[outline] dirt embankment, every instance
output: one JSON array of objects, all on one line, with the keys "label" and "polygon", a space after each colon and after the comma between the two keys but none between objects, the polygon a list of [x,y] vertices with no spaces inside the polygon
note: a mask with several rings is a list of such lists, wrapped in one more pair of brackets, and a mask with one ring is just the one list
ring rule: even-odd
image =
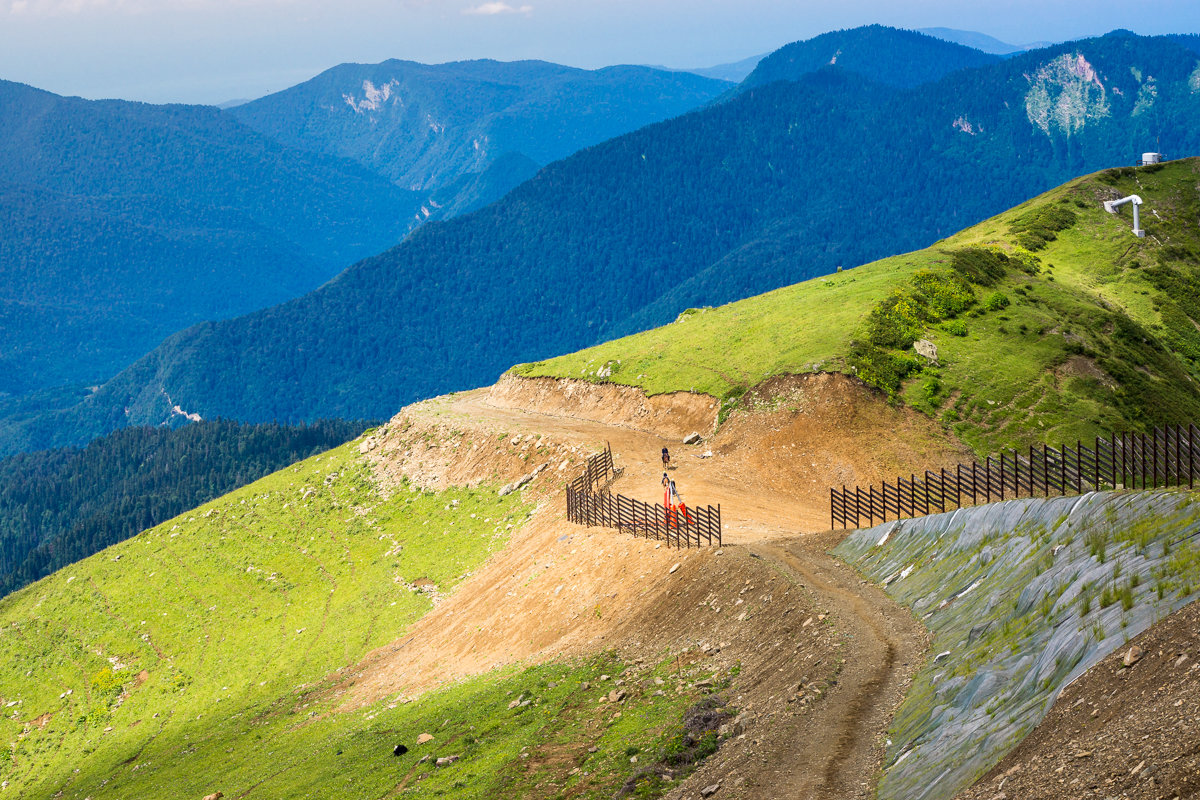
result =
[{"label": "dirt embankment", "polygon": [[648,396],[638,388],[609,383],[596,383],[571,379],[533,378],[506,375],[489,391],[488,402],[497,407],[590,421],[648,432],[664,438],[681,440],[695,431],[707,437],[716,429],[719,401],[708,395],[685,392]]},{"label": "dirt embankment", "polygon": [[360,444],[360,451],[366,454],[385,486],[397,486],[406,481],[415,488],[438,491],[452,486],[473,488],[486,483],[500,487],[532,475],[528,488],[556,487],[574,477],[595,448],[544,433],[507,429],[503,422],[479,417],[468,419],[448,413],[441,398],[408,406]]},{"label": "dirt embankment", "polygon": [[[1192,602],[1114,652],[1065,689],[1046,718],[1023,742],[973,787],[959,796],[959,800],[992,800],[998,797],[1055,800],[1062,798],[1178,799],[1200,797],[1200,604]],[[1125,661],[1133,646],[1142,654],[1127,667]]]},{"label": "dirt embankment", "polygon": [[828,527],[829,490],[831,486],[869,484],[928,469],[953,466],[974,458],[970,451],[934,421],[912,409],[891,405],[883,394],[850,377],[835,373],[775,376],[744,395],[738,411],[734,412],[709,444],[714,454],[737,464],[736,474],[746,481],[756,482],[764,494],[793,499],[820,512],[821,527]]},{"label": "dirt embankment", "polygon": [[[742,665],[732,700],[745,714],[741,732],[721,749],[722,755],[672,797],[693,797],[700,786],[720,780],[729,797],[866,797],[881,753],[878,739],[923,648],[910,616],[877,592],[861,600],[857,579],[825,556],[826,538],[809,543],[802,535],[828,528],[828,486],[846,480],[875,481],[897,468],[912,470],[955,458],[962,450],[929,421],[889,405],[883,396],[842,375],[776,378],[752,394],[713,437],[716,403],[690,394],[648,399],[635,389],[570,382],[506,379],[501,386],[428,401],[407,408],[364,445],[384,482],[428,487],[498,485],[542,469],[522,491],[538,510],[509,543],[402,637],[345,672],[340,688],[349,710],[383,698],[398,700],[498,666],[615,650],[628,660],[651,662],[686,650],[713,668]],[[661,496],[661,448],[672,448],[672,474],[691,505],[721,503],[725,527],[724,551],[673,551],[656,542],[566,523],[562,487],[603,444],[610,443],[621,474],[612,491],[652,501]],[[682,446],[678,438],[696,429],[712,438],[695,446]]]}]

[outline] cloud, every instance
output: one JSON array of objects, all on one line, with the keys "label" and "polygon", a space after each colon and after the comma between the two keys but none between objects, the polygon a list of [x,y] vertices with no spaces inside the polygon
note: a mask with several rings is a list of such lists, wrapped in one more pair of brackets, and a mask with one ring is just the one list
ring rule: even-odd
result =
[{"label": "cloud", "polygon": [[505,2],[497,1],[493,2],[487,2],[475,7],[464,9],[463,13],[473,15],[488,15],[511,14],[516,13],[528,15],[533,12],[533,6],[529,5],[524,5],[515,7]]}]

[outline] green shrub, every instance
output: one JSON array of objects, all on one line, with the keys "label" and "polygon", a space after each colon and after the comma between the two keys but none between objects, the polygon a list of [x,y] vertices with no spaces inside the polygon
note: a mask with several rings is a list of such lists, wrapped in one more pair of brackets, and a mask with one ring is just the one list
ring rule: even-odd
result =
[{"label": "green shrub", "polygon": [[1010,230],[1021,247],[1028,251],[1034,251],[1044,248],[1047,243],[1056,239],[1056,233],[1073,226],[1078,218],[1076,212],[1061,204],[1041,206],[1016,219],[1010,226]]},{"label": "green shrub", "polygon": [[1002,250],[992,247],[967,247],[950,252],[952,268],[969,281],[982,286],[992,286],[1006,275],[1010,262],[1009,257]]},{"label": "green shrub", "polygon": [[967,326],[963,320],[959,319],[951,319],[940,323],[938,327],[942,330],[954,336],[965,337],[968,332]]},{"label": "green shrub", "polygon": [[984,307],[989,311],[998,311],[1002,310],[1010,305],[1010,301],[1006,295],[1001,292],[994,292],[987,297],[984,301]]},{"label": "green shrub", "polygon": [[894,396],[899,390],[904,379],[922,368],[922,360],[913,355],[891,352],[872,345],[856,342],[851,347],[846,360],[848,365],[861,380]]},{"label": "green shrub", "polygon": [[959,274],[951,272],[944,272],[927,269],[916,270],[912,277],[913,283],[924,300],[928,318],[936,320],[955,316],[975,303],[975,294],[966,279]]}]

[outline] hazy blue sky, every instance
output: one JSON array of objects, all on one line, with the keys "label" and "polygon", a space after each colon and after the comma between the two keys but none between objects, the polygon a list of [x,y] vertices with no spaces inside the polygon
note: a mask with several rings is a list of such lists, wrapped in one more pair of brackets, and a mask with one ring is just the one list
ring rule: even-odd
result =
[{"label": "hazy blue sky", "polygon": [[154,101],[212,102],[260,96],[306,79],[335,64],[401,58],[431,63],[485,57],[507,60],[535,58],[584,67],[633,62],[695,68],[734,61],[830,30],[875,22],[909,28],[940,26],[981,31],[1012,43],[1079,38],[1122,27],[1144,34],[1200,31],[1200,0],[819,0],[352,0],[0,0],[0,76],[60,93]]}]

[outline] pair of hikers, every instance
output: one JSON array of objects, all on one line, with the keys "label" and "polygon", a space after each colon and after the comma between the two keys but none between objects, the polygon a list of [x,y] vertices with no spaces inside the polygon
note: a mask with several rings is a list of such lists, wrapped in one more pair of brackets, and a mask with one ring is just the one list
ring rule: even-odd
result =
[{"label": "pair of hikers", "polygon": [[664,488],[664,506],[669,508],[675,505],[679,505],[683,502],[677,490],[674,480],[669,478],[668,474],[664,472],[662,478],[662,484]]}]

